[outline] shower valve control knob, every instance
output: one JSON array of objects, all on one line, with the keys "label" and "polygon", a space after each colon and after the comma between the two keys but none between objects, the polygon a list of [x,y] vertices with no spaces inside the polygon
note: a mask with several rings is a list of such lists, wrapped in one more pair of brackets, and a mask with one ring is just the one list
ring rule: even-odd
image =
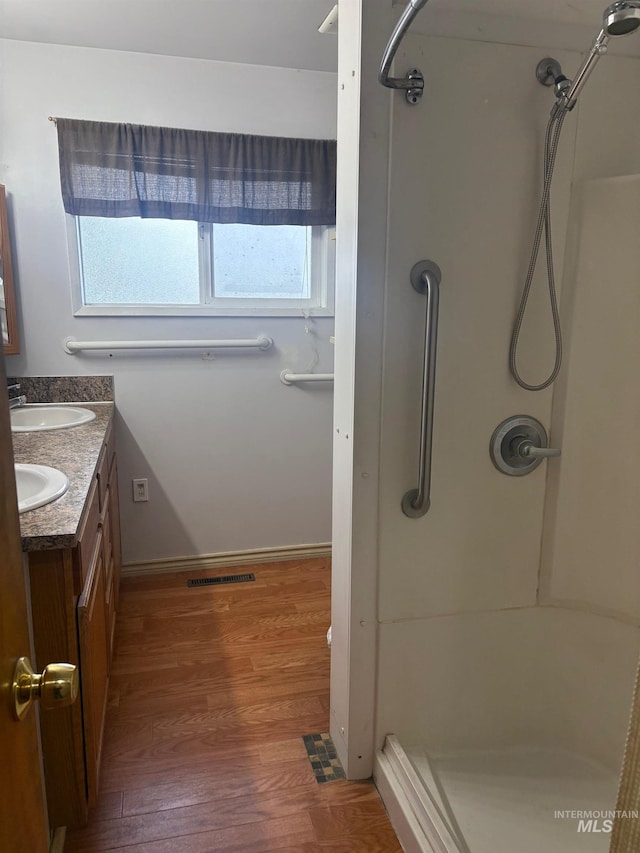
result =
[{"label": "shower valve control knob", "polygon": [[520,476],[528,474],[540,465],[545,458],[561,456],[560,449],[549,447],[547,433],[543,425],[536,419],[527,415],[518,415],[506,419],[495,429],[490,442],[490,458],[497,469],[503,473],[512,476]]},{"label": "shower valve control knob", "polygon": [[535,457],[536,458],[557,457],[561,455],[561,450],[556,448],[542,447],[535,446],[530,442],[524,441],[519,448],[519,453],[527,458]]}]

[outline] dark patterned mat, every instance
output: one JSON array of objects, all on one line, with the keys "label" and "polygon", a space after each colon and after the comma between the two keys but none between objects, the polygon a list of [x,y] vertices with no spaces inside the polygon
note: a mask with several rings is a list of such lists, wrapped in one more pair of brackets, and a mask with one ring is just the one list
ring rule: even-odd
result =
[{"label": "dark patterned mat", "polygon": [[317,783],[323,783],[346,778],[345,774],[330,735],[325,733],[303,735],[303,740]]}]

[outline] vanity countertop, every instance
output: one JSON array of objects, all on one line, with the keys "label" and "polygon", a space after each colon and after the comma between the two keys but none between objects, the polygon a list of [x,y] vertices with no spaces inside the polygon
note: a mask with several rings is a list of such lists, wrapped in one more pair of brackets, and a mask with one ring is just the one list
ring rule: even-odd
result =
[{"label": "vanity countertop", "polygon": [[74,404],[95,412],[97,417],[88,423],[73,427],[43,431],[12,433],[15,462],[46,465],[59,469],[68,476],[70,483],[68,491],[60,498],[40,508],[28,511],[20,515],[20,522],[23,551],[71,548],[76,545],[79,525],[90,487],[95,474],[99,457],[114,411],[114,403],[90,404],[79,402]]}]

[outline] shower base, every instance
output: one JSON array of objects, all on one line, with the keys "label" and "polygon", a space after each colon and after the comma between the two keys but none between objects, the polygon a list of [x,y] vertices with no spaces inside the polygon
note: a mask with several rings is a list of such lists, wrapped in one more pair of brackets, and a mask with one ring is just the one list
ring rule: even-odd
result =
[{"label": "shower base", "polygon": [[614,809],[618,782],[617,775],[589,759],[567,752],[526,748],[478,751],[429,757],[422,746],[403,748],[395,736],[388,736],[376,760],[375,779],[406,853],[520,853],[607,853],[610,837],[603,820],[589,817],[567,816],[568,812],[602,812]]}]

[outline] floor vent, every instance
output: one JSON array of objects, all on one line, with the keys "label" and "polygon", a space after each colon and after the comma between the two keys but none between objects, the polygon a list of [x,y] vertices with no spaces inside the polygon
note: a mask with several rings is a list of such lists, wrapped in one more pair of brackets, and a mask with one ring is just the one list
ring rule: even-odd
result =
[{"label": "floor vent", "polygon": [[211,578],[205,578],[189,579],[186,584],[190,587],[194,587],[234,583],[239,583],[255,581],[255,575],[252,573],[248,573],[244,574],[230,575]]}]

